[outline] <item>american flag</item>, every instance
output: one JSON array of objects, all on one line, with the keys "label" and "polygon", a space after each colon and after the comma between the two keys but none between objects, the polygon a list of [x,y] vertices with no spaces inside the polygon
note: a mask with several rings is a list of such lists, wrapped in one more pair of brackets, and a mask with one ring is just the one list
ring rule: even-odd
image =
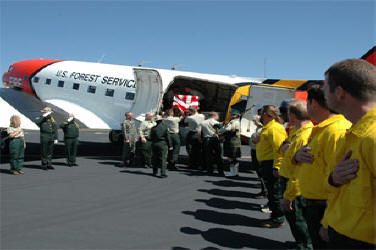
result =
[{"label": "american flag", "polygon": [[198,96],[186,95],[174,95],[173,104],[173,108],[178,108],[182,111],[184,112],[191,107],[196,107],[194,108],[199,109],[199,98]]}]

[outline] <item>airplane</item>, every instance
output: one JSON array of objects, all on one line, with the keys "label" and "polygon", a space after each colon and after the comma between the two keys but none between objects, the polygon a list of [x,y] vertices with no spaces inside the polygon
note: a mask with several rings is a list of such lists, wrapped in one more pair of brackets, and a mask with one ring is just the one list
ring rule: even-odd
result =
[{"label": "airplane", "polygon": [[[18,90],[70,113],[74,113],[78,120],[88,128],[99,129],[110,129],[110,141],[119,143],[121,136],[121,126],[125,112],[133,112],[137,121],[142,121],[148,112],[157,113],[163,109],[171,107],[174,94],[198,96],[200,101],[200,112],[217,111],[223,120],[229,112],[229,107],[241,101],[244,96],[241,94],[246,88],[248,93],[244,94],[249,96],[249,86],[254,85],[266,85],[304,90],[309,80],[276,80],[261,78],[253,78],[223,75],[207,74],[161,69],[117,65],[89,62],[57,60],[53,59],[34,59],[13,63],[3,75],[4,86]],[[361,58],[369,61],[375,65],[375,46]]]}]

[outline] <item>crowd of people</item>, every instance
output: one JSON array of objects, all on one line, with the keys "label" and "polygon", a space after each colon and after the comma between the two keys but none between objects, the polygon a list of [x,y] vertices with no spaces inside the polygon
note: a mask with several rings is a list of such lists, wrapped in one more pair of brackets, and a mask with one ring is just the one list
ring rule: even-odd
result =
[{"label": "crowd of people", "polygon": [[[312,84],[307,91],[307,101],[293,99],[283,102],[279,108],[272,105],[266,105],[259,109],[254,121],[257,128],[250,140],[253,170],[255,169],[261,182],[261,192],[259,197],[266,196],[268,203],[264,208],[271,212],[270,218],[260,225],[266,228],[282,227],[287,219],[298,249],[375,249],[376,243],[376,67],[363,60],[349,59],[334,64],[325,73],[325,82]],[[189,167],[212,173],[216,172],[221,176],[233,177],[238,175],[238,161],[241,156],[240,125],[240,111],[232,109],[230,122],[224,125],[218,121],[220,116],[215,112],[209,113],[207,118],[192,107],[184,113],[177,109],[171,109],[154,117],[152,113],[146,114],[145,119],[137,129],[132,112],[126,113],[123,129],[124,138],[122,158],[124,167],[135,166],[152,168],[154,176],[167,177],[166,169],[176,170],[181,146],[179,129],[183,123],[189,131],[186,138],[186,147],[189,158]],[[35,122],[40,128],[42,168],[46,170],[53,168],[51,162],[53,147],[57,139],[57,127],[50,108],[45,108]],[[8,132],[10,139],[11,172],[16,175],[24,173],[22,169],[24,149],[26,145],[18,116],[12,116]],[[66,163],[70,166],[76,165],[77,142],[79,127],[71,114],[65,123],[60,125],[64,132],[64,138],[68,158]],[[225,174],[226,165],[230,171]],[[229,160],[224,161],[223,155]]]}]

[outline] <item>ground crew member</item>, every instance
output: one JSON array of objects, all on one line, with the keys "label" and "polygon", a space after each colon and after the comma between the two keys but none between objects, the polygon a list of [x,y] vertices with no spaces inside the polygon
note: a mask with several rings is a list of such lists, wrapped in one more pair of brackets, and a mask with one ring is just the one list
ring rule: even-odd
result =
[{"label": "ground crew member", "polygon": [[158,169],[161,169],[161,173],[160,178],[167,178],[166,170],[167,150],[171,147],[171,143],[168,131],[167,126],[162,122],[163,120],[161,116],[157,116],[156,120],[156,124],[151,130],[150,135],[150,139],[152,144],[151,149],[152,147],[152,157],[153,175],[156,176],[158,172]]},{"label": "ground crew member", "polygon": [[54,119],[51,115],[53,112],[50,107],[45,107],[42,111],[42,116],[35,118],[35,122],[40,128],[41,157],[42,167],[43,170],[54,169],[52,165],[52,161],[54,146],[54,144],[57,144],[58,140],[57,125]]},{"label": "ground crew member", "polygon": [[329,242],[328,247],[335,249],[376,249],[376,243],[376,192],[376,160],[375,156],[376,148],[376,67],[363,60],[355,59],[350,59],[335,64],[326,71],[325,94],[329,107],[342,114],[354,124],[351,128],[339,142],[339,149],[331,165],[336,166],[324,180],[330,189],[328,204],[323,221],[324,230],[320,232],[321,236]]},{"label": "ground crew member", "polygon": [[[167,111],[168,115],[163,121],[167,128],[171,142],[171,150],[168,151],[168,169],[171,170],[177,170],[176,165],[178,161],[178,159],[180,151],[180,145],[181,145],[179,133],[179,124],[181,120],[180,115],[175,116],[174,111],[174,109],[170,109]],[[176,112],[180,112],[180,110],[176,108]]]},{"label": "ground crew member", "polygon": [[221,147],[217,131],[220,123],[218,121],[219,118],[218,113],[214,112],[209,113],[209,118],[202,122],[199,126],[199,136],[203,138],[203,146],[204,164],[204,168],[209,172],[207,173],[212,174],[217,170],[219,175],[224,176],[223,166],[222,153]]},{"label": "ground crew member", "polygon": [[[301,195],[295,197],[294,194],[291,198],[286,191],[286,185],[295,185],[295,190],[299,190],[296,180],[292,179],[294,168],[291,163],[292,159],[300,148],[307,144],[312,131],[313,125],[308,114],[306,102],[301,100],[296,100],[294,101],[290,101],[288,109],[289,122],[294,129],[293,132],[290,128],[290,133],[288,138],[288,142],[283,145],[281,149],[284,153],[283,160],[280,169],[281,189],[284,194],[284,198],[280,201],[281,205],[284,210],[285,216],[290,226],[291,231],[296,241],[296,245],[298,249],[311,249],[313,248],[308,228],[303,213],[303,208],[305,205],[304,200]],[[300,191],[295,191],[294,193],[299,192]]]},{"label": "ground crew member", "polygon": [[287,139],[287,134],[282,124],[276,107],[271,105],[267,105],[263,107],[261,114],[261,121],[264,125],[260,133],[254,138],[253,143],[256,144],[256,155],[260,165],[260,171],[263,178],[264,178],[268,193],[267,197],[269,202],[269,207],[272,212],[271,214],[271,218],[265,221],[261,226],[268,228],[274,228],[283,226],[283,223],[285,219],[283,211],[280,205],[280,200],[282,196],[280,179],[278,175],[279,168],[282,160],[282,155],[280,149],[281,145]]},{"label": "ground crew member", "polygon": [[153,119],[153,114],[151,113],[147,113],[145,117],[145,120],[141,122],[139,129],[139,139],[140,160],[138,163],[139,167],[150,168],[151,166],[151,160],[152,154],[150,136],[151,128],[155,126],[157,124],[156,123]]},{"label": "ground crew member", "polygon": [[189,110],[189,114],[190,115],[185,118],[185,122],[188,126],[189,131],[187,135],[186,143],[186,147],[189,158],[189,166],[192,168],[202,168],[201,165],[201,156],[202,158],[201,151],[201,144],[200,139],[199,139],[197,130],[200,123],[205,120],[205,116],[202,114],[198,113],[196,108],[195,107],[191,107],[187,110]]},{"label": "ground crew member", "polygon": [[232,108],[231,113],[230,122],[226,125],[219,129],[218,133],[223,134],[225,140],[223,141],[224,156],[229,158],[230,162],[230,172],[226,174],[227,177],[231,177],[238,176],[238,162],[237,158],[241,158],[241,151],[240,128],[240,111]]},{"label": "ground crew member", "polygon": [[76,163],[76,159],[78,143],[79,131],[79,126],[76,122],[73,114],[69,114],[67,121],[63,122],[60,126],[64,133],[64,141],[65,147],[67,154],[67,165],[70,167],[74,166],[78,166]]},{"label": "ground crew member", "polygon": [[298,180],[301,194],[305,198],[306,205],[303,209],[303,214],[306,220],[314,249],[326,248],[326,243],[319,237],[319,231],[326,206],[326,201],[328,198],[328,189],[324,184],[324,180],[327,178],[326,173],[330,172],[333,167],[329,165],[336,153],[339,139],[345,135],[347,129],[351,127],[351,123],[341,115],[337,115],[330,110],[327,105],[321,84],[315,84],[308,89],[307,108],[310,117],[318,123],[313,129],[308,144],[299,149],[293,158],[292,164],[295,166],[294,176],[293,178]]},{"label": "ground crew member", "polygon": [[14,175],[24,174],[26,172],[22,171],[23,167],[24,159],[24,151],[26,147],[26,145],[24,137],[24,133],[20,125],[21,125],[21,121],[19,116],[15,115],[13,115],[10,119],[10,125],[7,129],[8,136],[10,140],[9,144],[10,160],[10,172]]},{"label": "ground crew member", "polygon": [[123,166],[125,167],[129,166],[134,163],[136,148],[136,143],[138,138],[136,124],[134,119],[133,118],[133,114],[132,112],[128,112],[125,114],[126,118],[122,125],[122,130],[124,138],[123,145],[123,150],[122,154]]}]

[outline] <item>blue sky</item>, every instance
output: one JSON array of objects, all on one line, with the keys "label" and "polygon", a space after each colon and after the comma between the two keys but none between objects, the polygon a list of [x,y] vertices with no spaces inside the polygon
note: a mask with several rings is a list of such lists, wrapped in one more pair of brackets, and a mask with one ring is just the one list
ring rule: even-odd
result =
[{"label": "blue sky", "polygon": [[342,59],[360,57],[376,43],[376,1],[307,1],[303,0],[297,1],[8,1],[0,0],[1,31],[0,46],[0,67],[1,73],[7,70],[10,64],[17,61],[36,58],[54,58],[66,60],[97,61],[104,55],[103,62],[112,64],[135,65],[140,61],[150,61],[147,67],[167,68],[176,63],[184,64],[178,69],[186,71],[244,76],[264,77],[264,61],[266,57],[266,77],[271,78],[296,79],[322,79],[323,72],[333,63]]}]

